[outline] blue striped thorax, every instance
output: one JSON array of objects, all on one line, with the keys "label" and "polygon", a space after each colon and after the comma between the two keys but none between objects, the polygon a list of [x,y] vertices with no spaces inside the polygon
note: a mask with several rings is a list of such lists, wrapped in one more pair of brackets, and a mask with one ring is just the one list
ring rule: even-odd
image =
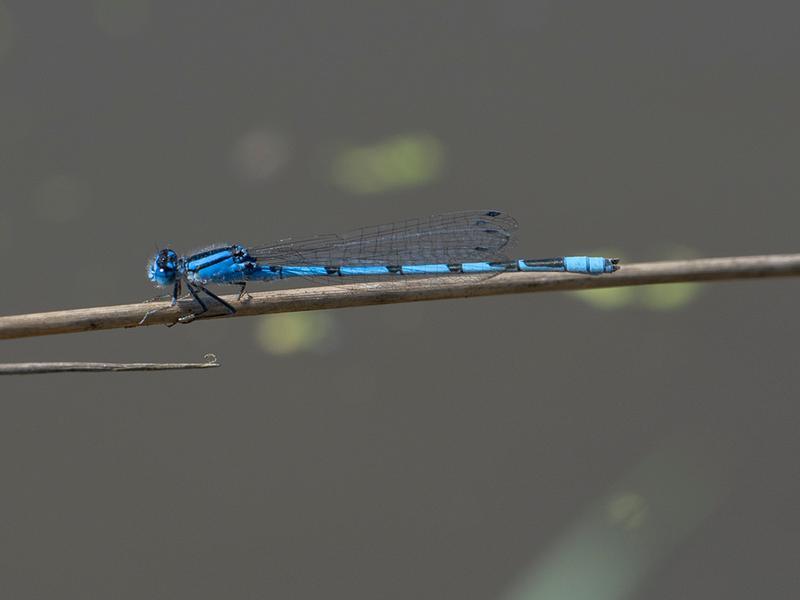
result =
[{"label": "blue striped thorax", "polygon": [[250,275],[257,265],[244,246],[238,245],[211,248],[193,255],[185,259],[185,274],[189,281],[200,283],[213,282],[222,283],[239,282],[249,279]]},{"label": "blue striped thorax", "polygon": [[177,253],[170,249],[164,249],[158,252],[148,264],[147,269],[148,278],[157,285],[164,287],[172,285],[183,278],[191,282],[201,284],[209,282],[222,283],[240,282],[251,279],[256,271],[265,270],[265,273],[259,273],[259,279],[270,279],[274,277],[268,269],[262,269],[250,255],[245,247],[237,245],[215,246],[186,257],[179,257]]}]

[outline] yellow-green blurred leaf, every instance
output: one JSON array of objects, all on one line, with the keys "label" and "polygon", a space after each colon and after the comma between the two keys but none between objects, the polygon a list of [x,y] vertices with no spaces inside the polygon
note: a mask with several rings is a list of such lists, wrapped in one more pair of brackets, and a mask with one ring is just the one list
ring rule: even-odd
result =
[{"label": "yellow-green blurred leaf", "polygon": [[354,147],[342,150],[335,157],[332,164],[331,175],[333,183],[345,191],[360,194],[376,193],[395,189],[416,187],[434,181],[440,174],[444,161],[444,148],[440,141],[430,134],[408,134],[393,137],[375,145]]}]

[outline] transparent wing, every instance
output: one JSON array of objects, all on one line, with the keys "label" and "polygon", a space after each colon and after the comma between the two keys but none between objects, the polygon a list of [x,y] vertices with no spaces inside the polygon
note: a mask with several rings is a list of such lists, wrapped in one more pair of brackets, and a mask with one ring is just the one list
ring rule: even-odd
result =
[{"label": "transparent wing", "polygon": [[482,210],[444,214],[363,228],[339,235],[323,235],[305,239],[285,239],[270,245],[248,248],[249,254],[260,262],[274,266],[341,265],[388,265],[500,261],[507,260],[504,250],[512,240],[512,235],[517,226],[515,219],[500,211],[492,210]]}]

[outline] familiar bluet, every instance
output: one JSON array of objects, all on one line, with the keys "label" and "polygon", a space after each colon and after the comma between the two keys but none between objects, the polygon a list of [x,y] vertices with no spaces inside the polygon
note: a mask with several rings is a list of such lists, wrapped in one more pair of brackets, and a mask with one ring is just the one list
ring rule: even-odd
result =
[{"label": "familiar bluet", "polygon": [[294,277],[319,278],[430,276],[460,274],[491,274],[503,272],[565,272],[595,275],[617,271],[618,259],[583,256],[566,256],[553,258],[509,260],[505,253],[518,223],[502,211],[481,210],[445,214],[359,229],[342,235],[325,235],[304,239],[287,239],[265,246],[245,246],[237,244],[218,244],[186,256],[180,256],[171,249],[161,249],[148,263],[147,272],[149,279],[160,287],[172,287],[172,305],[176,304],[183,284],[202,309],[185,320],[190,320],[209,310],[200,295],[201,292],[221,304],[231,313],[237,312],[234,307],[207,288],[207,284],[230,284],[240,286],[240,300],[249,281],[272,281]]}]

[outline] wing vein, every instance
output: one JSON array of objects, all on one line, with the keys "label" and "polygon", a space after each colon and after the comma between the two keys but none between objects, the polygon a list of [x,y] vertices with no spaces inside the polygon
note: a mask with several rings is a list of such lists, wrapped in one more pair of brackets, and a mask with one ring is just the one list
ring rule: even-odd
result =
[{"label": "wing vein", "polygon": [[250,255],[258,261],[272,266],[345,265],[388,265],[507,260],[504,250],[512,241],[512,235],[517,226],[516,221],[501,211],[482,210],[443,214],[362,228],[338,235],[329,234],[303,239],[286,239],[267,245],[248,248]]}]

